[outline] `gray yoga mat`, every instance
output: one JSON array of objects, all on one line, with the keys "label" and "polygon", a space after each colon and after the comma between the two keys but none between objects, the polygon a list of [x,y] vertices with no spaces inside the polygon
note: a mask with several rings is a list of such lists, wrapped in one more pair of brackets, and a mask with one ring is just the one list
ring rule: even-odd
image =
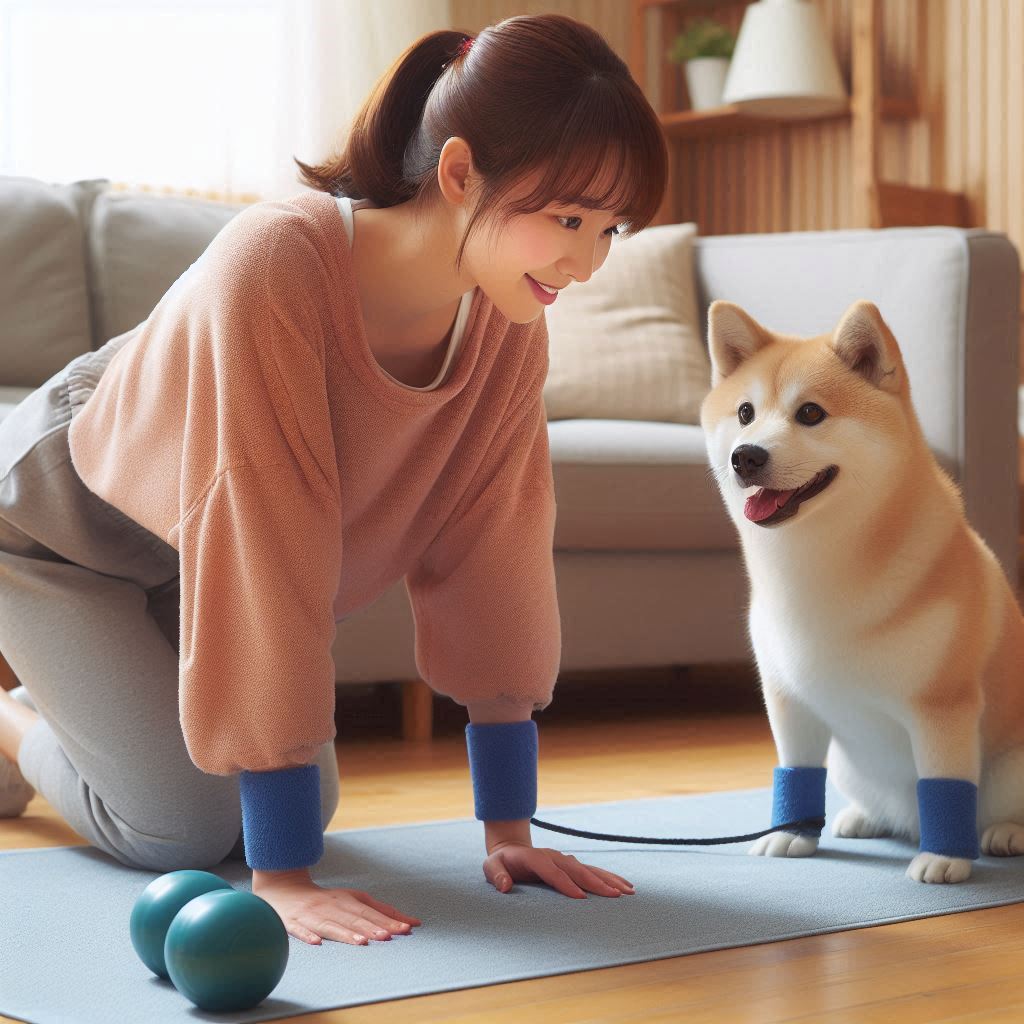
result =
[{"label": "gray yoga mat", "polygon": [[[135,898],[158,873],[129,869],[89,846],[0,852],[0,1013],[35,1024],[99,1024],[132,1019],[154,1024],[195,1020],[261,1021],[329,1009],[624,964],[1018,902],[1024,899],[1024,859],[982,857],[967,883],[949,886],[917,884],[903,877],[915,847],[891,840],[837,840],[826,834],[818,853],[808,860],[747,857],[748,844],[683,848],[583,840],[534,828],[534,844],[553,847],[624,876],[636,885],[637,895],[573,900],[538,883],[517,885],[511,894],[499,894],[483,879],[483,826],[472,817],[442,822],[330,832],[325,838],[325,856],[313,872],[318,883],[363,889],[424,921],[411,934],[359,947],[328,941],[314,947],[292,937],[285,976],[262,1004],[246,1013],[207,1014],[145,968],[130,945],[128,921]],[[685,837],[744,834],[765,828],[770,818],[770,789],[537,809],[537,818],[585,830],[619,834]],[[249,889],[251,876],[243,862],[228,862],[214,871],[238,889]],[[829,787],[827,810],[832,819],[844,801]]]}]

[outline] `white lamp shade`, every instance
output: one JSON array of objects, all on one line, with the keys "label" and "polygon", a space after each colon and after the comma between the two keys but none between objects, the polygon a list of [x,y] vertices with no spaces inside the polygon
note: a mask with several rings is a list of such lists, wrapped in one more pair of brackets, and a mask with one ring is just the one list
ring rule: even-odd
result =
[{"label": "white lamp shade", "polygon": [[760,0],[746,7],[724,89],[723,102],[740,107],[748,115],[778,118],[808,118],[836,112],[847,104],[847,95],[818,7],[807,0]]}]

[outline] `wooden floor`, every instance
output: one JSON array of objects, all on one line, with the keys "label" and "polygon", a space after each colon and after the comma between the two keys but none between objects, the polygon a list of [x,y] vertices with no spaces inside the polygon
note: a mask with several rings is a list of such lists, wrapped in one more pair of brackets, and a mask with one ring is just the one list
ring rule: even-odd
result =
[{"label": "wooden floor", "polygon": [[[954,1021],[1024,1021],[1024,904],[618,967],[312,1014],[292,1019],[319,1024],[408,1024],[432,1021],[545,1022],[771,1022],[792,1021],[861,1024]],[[737,666],[694,670],[682,676],[664,672],[571,678],[561,684],[553,707],[536,716],[541,734],[539,797],[542,806],[768,786],[776,756],[751,670]],[[342,803],[331,830],[472,816],[472,790],[466,767],[463,709],[437,701],[435,740],[411,745],[398,739],[400,696],[389,686],[340,694],[338,754],[342,772]],[[39,796],[22,818],[0,822],[0,849],[82,843]],[[558,836],[537,830],[534,841],[556,847]],[[466,879],[467,886],[486,884],[481,876]]]}]

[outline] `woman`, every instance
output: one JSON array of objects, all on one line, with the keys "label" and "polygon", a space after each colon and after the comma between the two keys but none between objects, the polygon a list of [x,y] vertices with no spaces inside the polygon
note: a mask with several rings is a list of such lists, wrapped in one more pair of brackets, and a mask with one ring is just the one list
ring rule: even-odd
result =
[{"label": "woman", "polygon": [[551,702],[561,642],[553,563],[554,496],[542,391],[548,365],[544,308],[560,288],[592,277],[621,227],[635,233],[651,221],[663,197],[667,160],[659,122],[626,68],[596,31],[565,16],[508,18],[471,39],[456,31],[431,32],[407,49],[377,85],[354,120],[341,154],[316,167],[298,163],[309,192],[252,205],[230,221],[142,324],[77,358],[24,401],[0,426],[0,647],[25,688],[0,700],[0,790],[15,815],[35,788],[90,842],[126,864],[163,871],[210,866],[244,854],[256,892],[277,910],[290,933],[307,942],[384,940],[421,922],[359,890],[320,888],[310,877],[338,800],[332,647],[336,623],[404,577],[416,621],[416,665],[432,688],[465,706],[476,817],[485,823],[485,877],[503,893],[516,881],[540,880],[572,898],[632,891],[626,879],[531,842],[529,820],[536,808],[537,729],[530,715]]}]

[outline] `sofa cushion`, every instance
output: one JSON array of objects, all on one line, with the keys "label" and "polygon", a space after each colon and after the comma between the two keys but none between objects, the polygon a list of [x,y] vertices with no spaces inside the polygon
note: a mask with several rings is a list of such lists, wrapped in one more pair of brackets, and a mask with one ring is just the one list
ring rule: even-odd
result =
[{"label": "sofa cushion", "polygon": [[700,403],[710,388],[711,369],[701,330],[694,266],[694,223],[651,226],[634,237],[613,239],[606,261],[588,282],[571,284],[544,313],[548,326],[550,364],[543,397],[549,419],[592,418],[698,424]]},{"label": "sofa cushion", "polygon": [[99,198],[94,206],[89,241],[94,284],[93,299],[96,316],[95,348],[145,320],[168,289],[199,258],[222,227],[244,208],[246,204],[229,204],[189,197],[164,196],[137,192],[108,191]]},{"label": "sofa cushion", "polygon": [[697,425],[617,420],[575,419],[550,422],[548,426],[557,508],[554,546],[556,550],[667,551],[735,550],[739,546],[737,531],[729,518],[708,465],[703,430]]},{"label": "sofa cushion", "polygon": [[90,207],[106,183],[103,179],[54,184],[28,177],[0,176],[0,310],[0,385],[30,387],[40,385],[73,358],[90,349],[92,336],[85,255],[85,241]]}]

